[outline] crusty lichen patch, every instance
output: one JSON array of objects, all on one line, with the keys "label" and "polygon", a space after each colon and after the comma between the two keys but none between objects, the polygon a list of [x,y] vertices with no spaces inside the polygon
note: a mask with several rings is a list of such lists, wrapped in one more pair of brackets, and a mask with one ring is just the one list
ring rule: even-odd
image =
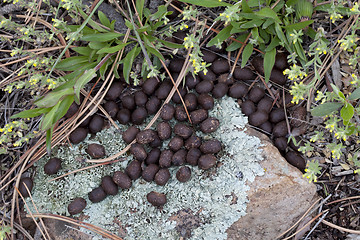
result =
[{"label": "crusty lichen patch", "polygon": [[[141,179],[135,181],[129,190],[121,191],[115,196],[108,196],[104,201],[94,204],[88,200],[87,193],[100,184],[102,177],[116,170],[124,169],[133,156],[125,156],[125,161],[116,163],[111,166],[105,166],[80,172],[57,181],[46,183],[52,177],[45,175],[42,168],[47,159],[45,158],[37,162],[38,167],[33,194],[34,201],[41,212],[49,212],[68,215],[67,208],[68,203],[75,197],[83,197],[87,200],[88,204],[83,213],[89,216],[86,221],[117,233],[119,226],[115,223],[121,223],[122,230],[125,229],[126,234],[125,239],[178,239],[187,232],[177,232],[174,215],[184,210],[194,213],[199,221],[199,226],[191,231],[191,239],[226,239],[226,229],[246,213],[247,196],[246,191],[250,188],[244,183],[254,180],[255,176],[263,174],[263,170],[258,162],[262,160],[259,139],[249,136],[244,132],[247,119],[242,114],[235,100],[231,98],[225,97],[216,103],[209,115],[219,118],[221,123],[219,130],[203,138],[217,138],[223,143],[224,149],[219,155],[219,163],[217,168],[206,171],[201,170],[196,167],[190,167],[192,171],[191,180],[185,183],[178,182],[175,176],[178,166],[170,169],[172,176],[166,186],[159,186],[154,183],[148,183]],[[85,149],[87,144],[94,142],[103,144],[107,151],[108,155],[114,154],[121,150],[125,145],[121,138],[121,134],[111,127],[99,133],[92,139],[87,138],[84,142],[72,148],[62,147],[54,151],[54,155],[64,159],[63,168],[58,174],[62,174],[75,169],[86,166],[81,160],[86,157]],[[166,193],[168,201],[161,211],[146,202],[146,194],[151,191],[156,191]]]}]

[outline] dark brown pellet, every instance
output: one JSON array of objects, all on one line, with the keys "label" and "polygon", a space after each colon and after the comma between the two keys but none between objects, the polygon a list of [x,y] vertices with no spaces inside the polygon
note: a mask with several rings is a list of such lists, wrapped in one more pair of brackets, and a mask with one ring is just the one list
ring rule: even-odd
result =
[{"label": "dark brown pellet", "polygon": [[198,102],[200,106],[204,109],[209,110],[213,108],[214,106],[214,101],[213,97],[208,94],[200,94],[198,97]]},{"label": "dark brown pellet", "polygon": [[286,121],[282,121],[275,124],[275,126],[273,128],[273,133],[274,137],[283,137],[287,135],[288,133],[288,131]]},{"label": "dark brown pellet", "polygon": [[212,63],[211,68],[211,69],[214,73],[218,75],[222,73],[229,72],[230,68],[229,64],[227,60],[223,58],[219,58]]},{"label": "dark brown pellet", "polygon": [[198,84],[197,84],[195,89],[197,93],[201,94],[204,93],[208,93],[212,91],[214,86],[214,83],[212,81],[204,80],[202,81]]},{"label": "dark brown pellet", "polygon": [[[130,179],[134,180],[138,179],[141,175],[141,170],[142,172],[141,165],[140,161],[136,160],[134,160],[129,164],[125,170],[126,174],[130,177]],[[115,179],[114,181],[116,182]]]},{"label": "dark brown pellet", "polygon": [[60,158],[53,157],[55,158],[51,158],[44,166],[44,172],[49,175],[55,174],[61,169],[61,165],[62,161]]},{"label": "dark brown pellet", "polygon": [[252,61],[251,62],[251,63],[254,67],[257,72],[261,74],[259,75],[264,75],[264,65],[263,58],[258,56],[256,57],[254,57]]},{"label": "dark brown pellet", "polygon": [[198,163],[199,168],[205,170],[209,169],[214,166],[216,165],[216,158],[215,156],[210,154],[205,154],[207,155],[203,155],[199,158]]},{"label": "dark brown pellet", "polygon": [[264,96],[266,97],[263,98],[258,102],[257,109],[260,110],[264,111],[269,113],[270,112],[272,108],[273,100],[268,97]]},{"label": "dark brown pellet", "polygon": [[276,108],[278,109],[274,109],[270,112],[269,116],[269,120],[273,123],[277,123],[281,121],[285,120],[285,112],[283,108]]},{"label": "dark brown pellet", "polygon": [[133,154],[136,159],[140,161],[144,161],[146,159],[147,155],[147,154],[143,146],[144,145],[142,145],[138,143],[135,143],[131,145],[130,150],[131,154]]},{"label": "dark brown pellet", "polygon": [[154,179],[155,183],[161,186],[163,186],[167,183],[170,178],[170,176],[171,176],[169,171],[168,168],[163,168],[159,170],[156,174]]},{"label": "dark brown pellet", "polygon": [[121,98],[122,104],[123,107],[127,109],[131,110],[135,109],[136,106],[134,96],[132,95],[127,95]]},{"label": "dark brown pellet", "polygon": [[168,103],[164,105],[161,111],[160,116],[164,121],[168,121],[172,119],[174,117],[175,111],[175,107],[171,104]]},{"label": "dark brown pellet", "polygon": [[190,137],[193,133],[193,129],[189,126],[185,124],[181,123],[177,123],[174,127],[174,133],[179,136],[183,138],[184,139],[186,139]]},{"label": "dark brown pellet", "polygon": [[166,99],[170,92],[173,86],[171,82],[169,81],[163,81],[159,87],[156,91],[155,94],[157,98],[162,99],[160,100]]},{"label": "dark brown pellet", "polygon": [[181,167],[178,171],[177,170],[176,177],[179,182],[188,182],[186,181],[190,180],[191,176],[191,169],[189,167],[185,166]]},{"label": "dark brown pellet", "polygon": [[150,129],[145,129],[147,130],[140,131],[136,136],[136,141],[141,144],[147,144],[151,142],[155,139],[155,135],[156,135],[155,131]]},{"label": "dark brown pellet", "polygon": [[203,153],[208,154],[213,154],[218,153],[221,149],[221,144],[219,140],[215,139],[211,139],[211,140],[206,141],[201,144],[200,149]]},{"label": "dark brown pellet", "polygon": [[138,106],[145,106],[145,105],[147,102],[148,98],[146,94],[142,91],[138,91],[134,93],[135,104]]},{"label": "dark brown pellet", "polygon": [[219,82],[220,83],[217,83],[214,87],[212,91],[212,96],[217,99],[221,98],[226,95],[227,91],[228,93],[228,88],[227,84]]},{"label": "dark brown pellet", "polygon": [[149,182],[153,181],[155,176],[159,169],[159,166],[155,164],[151,164],[149,165],[144,169],[142,173],[142,177],[145,181]]},{"label": "dark brown pellet", "polygon": [[197,107],[197,96],[193,93],[189,93],[185,95],[184,99],[185,105],[187,109],[189,112],[195,110]]},{"label": "dark brown pellet", "polygon": [[155,96],[151,96],[149,100],[147,102],[145,106],[146,106],[146,109],[149,115],[155,114],[160,109],[161,105],[161,100],[159,99]]},{"label": "dark brown pellet", "polygon": [[100,202],[101,201],[105,199],[107,195],[103,189],[102,187],[98,187],[94,189],[88,194],[88,196],[89,200],[94,203]]},{"label": "dark brown pellet", "polygon": [[263,111],[257,111],[253,113],[248,117],[249,124],[253,125],[254,126],[259,126],[264,123],[268,120],[268,113],[267,113]]},{"label": "dark brown pellet", "polygon": [[202,57],[205,62],[210,63],[214,62],[216,60],[217,56],[216,54],[207,50],[201,50],[201,51],[203,55],[203,57]]},{"label": "dark brown pellet", "polygon": [[118,110],[117,117],[116,115],[118,122],[119,120],[119,123],[124,125],[129,123],[131,119],[131,114],[130,110],[129,110],[125,108]]},{"label": "dark brown pellet", "polygon": [[159,166],[162,168],[167,168],[171,166],[172,156],[173,158],[173,152],[171,150],[167,149],[165,150],[163,150],[160,155],[159,162]]},{"label": "dark brown pellet", "polygon": [[104,146],[99,144],[93,143],[91,144],[89,144],[87,150],[86,148],[86,152],[93,158],[96,159],[103,158],[106,154]]},{"label": "dark brown pellet", "polygon": [[137,125],[142,124],[148,115],[146,109],[143,107],[138,107],[138,108],[134,110],[131,116],[132,122]]},{"label": "dark brown pellet", "polygon": [[88,130],[84,128],[78,127],[80,128],[75,129],[70,135],[69,138],[71,142],[71,143],[76,144],[77,144],[83,141],[86,137],[88,133]]},{"label": "dark brown pellet", "polygon": [[94,115],[91,120],[89,124],[89,129],[91,133],[96,133],[102,130],[102,129],[104,125],[104,120],[101,116],[97,115]]},{"label": "dark brown pellet", "polygon": [[172,164],[176,166],[184,165],[186,161],[187,151],[185,149],[181,149],[174,153],[174,154],[172,158]]},{"label": "dark brown pellet", "polygon": [[136,137],[136,136],[139,132],[140,131],[137,127],[133,126],[129,126],[131,127],[127,127],[129,128],[123,132],[122,139],[128,144],[132,142]]},{"label": "dark brown pellet", "polygon": [[220,125],[220,121],[218,119],[211,117],[203,121],[200,125],[200,130],[204,133],[211,133],[216,131]]},{"label": "dark brown pellet", "polygon": [[[21,178],[19,184],[19,188],[18,188],[21,195],[25,198],[29,197],[30,196],[26,188],[27,186],[27,189],[28,187],[29,192],[31,192],[33,187],[33,182],[31,178],[29,177],[23,177],[25,178]],[[25,184],[26,186],[26,187],[25,188]]]},{"label": "dark brown pellet", "polygon": [[273,128],[272,124],[268,121],[265,122],[260,125],[259,124],[259,128],[260,128],[269,134],[272,132],[272,128]]},{"label": "dark brown pellet", "polygon": [[185,110],[183,106],[176,106],[175,111],[175,116],[174,116],[176,120],[181,122],[187,120],[188,118]]},{"label": "dark brown pellet", "polygon": [[182,138],[177,136],[176,136],[172,138],[168,144],[168,147],[173,151],[177,151],[182,147],[184,143]]},{"label": "dark brown pellet", "polygon": [[288,79],[284,76],[283,71],[279,70],[280,69],[273,68],[270,76],[270,80],[280,85],[285,85],[285,84],[287,80]]},{"label": "dark brown pellet", "polygon": [[146,159],[145,161],[147,165],[154,164],[158,164],[159,160],[159,159],[161,152],[159,148],[153,148],[148,154]]},{"label": "dark brown pellet", "polygon": [[255,103],[259,102],[265,95],[265,92],[263,88],[257,87],[253,87],[250,91],[248,96],[251,101]]},{"label": "dark brown pellet", "polygon": [[[122,189],[128,189],[132,186],[132,182],[130,177],[125,173],[121,171],[116,171],[114,174],[112,179],[114,183]],[[140,172],[135,174],[137,175],[133,178],[136,179],[139,177],[140,177]]]},{"label": "dark brown pellet", "polygon": [[196,76],[195,78],[191,75],[193,74],[188,74],[185,79],[185,83],[188,88],[190,89],[194,89],[196,86],[200,81]]},{"label": "dark brown pellet", "polygon": [[154,206],[158,207],[162,206],[167,202],[166,195],[162,193],[158,193],[158,192],[153,191],[147,194],[147,198],[148,202],[152,204]]},{"label": "dark brown pellet", "polygon": [[257,77],[256,76],[249,68],[235,68],[233,75],[236,80],[244,81],[245,80],[253,80]]},{"label": "dark brown pellet", "polygon": [[203,121],[208,118],[208,114],[207,110],[203,109],[197,109],[199,110],[192,111],[190,114],[190,118],[192,122],[192,124],[198,124],[202,122]]},{"label": "dark brown pellet", "polygon": [[102,178],[101,186],[106,194],[111,195],[116,195],[118,192],[118,187],[113,180],[111,176],[106,176]]},{"label": "dark brown pellet", "polygon": [[124,89],[121,83],[119,82],[114,82],[109,89],[105,96],[105,99],[113,101],[120,96],[121,93]]},{"label": "dark brown pellet", "polygon": [[154,140],[148,145],[152,148],[154,148],[162,146],[162,141],[159,137],[157,133],[156,132]]},{"label": "dark brown pellet", "polygon": [[114,118],[119,110],[119,108],[116,102],[112,101],[109,101],[104,104],[104,108],[108,114],[109,114],[111,118]]},{"label": "dark brown pellet", "polygon": [[181,96],[183,99],[185,95],[186,95],[187,91],[184,87],[179,86],[178,89],[180,93],[180,96],[179,95],[177,91],[175,91],[174,96],[173,94],[172,101],[175,103],[180,104],[182,103],[180,97]]},{"label": "dark brown pellet", "polygon": [[228,95],[233,98],[239,98],[243,97],[247,94],[248,90],[248,88],[244,83],[240,83],[238,82],[234,84],[229,88]]},{"label": "dark brown pellet", "polygon": [[69,118],[73,116],[78,111],[79,107],[74,101],[70,106],[67,112],[64,117],[67,118]]},{"label": "dark brown pellet", "polygon": [[306,164],[304,159],[299,153],[292,151],[290,151],[286,153],[285,158],[290,164],[298,168],[299,170],[304,171]]},{"label": "dark brown pellet", "polygon": [[87,204],[85,199],[81,198],[75,198],[68,206],[68,211],[70,215],[75,215],[81,212],[82,212],[83,208],[84,210]]},{"label": "dark brown pellet", "polygon": [[180,72],[182,67],[184,63],[184,59],[177,58],[173,58],[170,62],[169,66],[169,70],[172,72],[176,72],[178,73]]},{"label": "dark brown pellet", "polygon": [[216,74],[210,69],[209,68],[207,72],[205,75],[203,71],[199,72],[198,75],[202,80],[205,80],[213,82],[216,81]]},{"label": "dark brown pellet", "polygon": [[193,135],[189,137],[185,142],[185,148],[188,149],[195,148],[199,148],[202,142],[200,137],[196,136],[197,135]]},{"label": "dark brown pellet", "polygon": [[274,145],[281,151],[285,151],[287,147],[287,139],[284,137],[278,137],[280,138],[275,138],[274,141]]},{"label": "dark brown pellet", "polygon": [[254,103],[252,101],[248,100],[247,100],[242,103],[241,104],[241,109],[242,113],[243,113],[247,116],[249,116],[255,112],[256,111],[256,107]]},{"label": "dark brown pellet", "polygon": [[172,130],[170,124],[167,122],[160,122],[159,124],[158,122],[157,129],[158,135],[161,140],[165,140],[170,138],[171,136],[171,132]]},{"label": "dark brown pellet", "polygon": [[158,86],[159,85],[159,81],[154,77],[147,79],[142,86],[142,90],[149,96],[153,94]]},{"label": "dark brown pellet", "polygon": [[186,158],[186,162],[191,165],[196,166],[198,163],[198,161],[202,154],[200,150],[197,148],[190,148],[188,152]]}]

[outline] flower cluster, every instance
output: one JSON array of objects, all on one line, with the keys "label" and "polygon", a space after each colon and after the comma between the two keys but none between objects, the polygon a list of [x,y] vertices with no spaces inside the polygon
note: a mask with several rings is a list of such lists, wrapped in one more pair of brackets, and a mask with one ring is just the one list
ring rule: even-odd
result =
[{"label": "flower cluster", "polygon": [[310,183],[313,182],[317,182],[317,175],[321,174],[321,167],[320,167],[318,162],[313,160],[314,161],[308,161],[307,165],[306,163],[305,173],[303,174],[303,178],[304,177],[308,178]]},{"label": "flower cluster", "polygon": [[302,67],[295,64],[292,65],[294,66],[290,66],[290,69],[285,69],[283,72],[284,75],[288,75],[288,78],[293,81],[300,80],[304,78],[305,77],[307,77],[307,73],[302,70]]},{"label": "flower cluster", "polygon": [[[225,25],[229,24],[231,22],[240,20],[240,16],[238,14],[239,10],[239,6],[238,4],[234,4],[233,6],[226,7],[225,11],[222,13],[220,13],[219,17],[214,20],[220,20],[226,23],[225,24]],[[241,3],[241,2],[242,1],[238,2]]]}]

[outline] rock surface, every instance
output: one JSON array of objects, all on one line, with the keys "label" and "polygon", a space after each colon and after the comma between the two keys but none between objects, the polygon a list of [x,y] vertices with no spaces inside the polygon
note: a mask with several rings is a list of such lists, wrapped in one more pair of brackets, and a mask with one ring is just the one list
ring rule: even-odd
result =
[{"label": "rock surface", "polygon": [[227,231],[228,235],[228,239],[235,240],[252,239],[250,240],[275,239],[281,233],[291,227],[308,208],[313,202],[316,195],[316,186],[310,183],[304,178],[299,170],[286,162],[277,149],[273,145],[267,136],[249,128],[247,131],[249,135],[258,137],[262,142],[263,146],[263,154],[264,160],[260,162],[261,166],[266,170],[264,176],[257,176],[253,182],[249,184],[250,188],[248,195],[249,202],[247,205],[247,214],[232,225]]}]

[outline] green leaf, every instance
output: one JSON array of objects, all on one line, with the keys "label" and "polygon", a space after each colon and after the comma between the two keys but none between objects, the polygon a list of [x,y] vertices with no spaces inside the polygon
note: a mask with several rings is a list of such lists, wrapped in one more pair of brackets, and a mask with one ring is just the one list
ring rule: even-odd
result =
[{"label": "green leaf", "polygon": [[341,116],[343,119],[344,123],[350,121],[351,117],[352,118],[354,114],[354,108],[351,104],[347,103],[347,104],[344,105],[346,106],[343,106],[340,112]]},{"label": "green leaf", "polygon": [[114,53],[119,51],[129,44],[129,42],[125,43],[119,44],[118,45],[111,47],[106,47],[101,49],[97,51],[97,54],[101,54],[104,53],[109,54]]},{"label": "green leaf", "polygon": [[356,100],[360,98],[360,88],[358,88],[352,92],[348,97],[349,100]]},{"label": "green leaf", "polygon": [[107,33],[102,33],[88,34],[81,37],[81,40],[86,41],[107,42],[114,39],[118,38],[124,35],[125,34],[122,34],[114,32],[105,32]]},{"label": "green leaf", "polygon": [[46,133],[46,146],[47,154],[50,155],[51,155],[51,143],[53,132],[53,127],[49,129],[48,129]]},{"label": "green leaf", "polygon": [[180,0],[178,1],[192,4],[199,6],[206,7],[211,7],[228,6],[232,6],[232,5],[223,1],[215,0],[200,0],[202,1],[196,0]]},{"label": "green leaf", "polygon": [[53,91],[49,93],[42,98],[34,102],[35,105],[40,108],[46,108],[54,106],[62,99],[66,97],[68,95],[73,94],[73,92],[71,88],[66,88],[58,91]]},{"label": "green leaf", "polygon": [[74,86],[73,90],[78,100],[80,96],[80,91],[85,85],[87,83],[93,79],[96,75],[96,71],[95,68],[91,68],[93,69],[85,70],[85,72],[79,78],[76,82]]},{"label": "green leaf", "polygon": [[90,42],[88,45],[91,49],[96,50],[103,49],[101,48],[106,48],[110,47],[111,44],[107,42]]},{"label": "green leaf", "polygon": [[248,1],[242,1],[241,4],[242,8],[242,12],[247,13],[253,13],[253,12],[249,6],[247,2]]},{"label": "green leaf", "polygon": [[136,0],[136,8],[139,15],[139,17],[142,21],[143,14],[143,11],[145,3],[145,0]]},{"label": "green leaf", "polygon": [[18,118],[33,118],[45,113],[47,113],[52,109],[48,108],[39,108],[35,109],[32,109],[23,111],[12,116],[11,115],[11,119]]},{"label": "green leaf", "polygon": [[266,19],[266,20],[262,26],[262,29],[266,29],[275,22],[274,21],[274,20],[270,18]]},{"label": "green leaf", "polygon": [[164,61],[165,61],[164,57],[162,55],[158,50],[154,48],[149,46],[150,45],[145,45],[146,50],[160,59]]},{"label": "green leaf", "polygon": [[150,21],[154,21],[159,20],[163,17],[161,16],[164,16],[167,11],[167,7],[164,5],[162,5],[158,7],[158,11],[151,15],[150,20]]},{"label": "green leaf", "polygon": [[[242,43],[235,41],[233,41],[226,49],[226,51],[230,52],[238,49],[243,45]],[[244,42],[247,37],[248,34],[246,33],[247,34],[243,34],[236,38],[238,40],[242,42]]]},{"label": "green leaf", "polygon": [[268,82],[270,78],[271,72],[275,62],[276,50],[274,47],[273,49],[267,52],[265,52],[264,59],[264,69],[265,81]]},{"label": "green leaf", "polygon": [[221,43],[223,42],[231,36],[231,33],[230,33],[233,27],[230,25],[223,29],[213,38],[208,42],[207,47],[213,46],[214,45],[220,42]]},{"label": "green leaf", "polygon": [[[76,56],[68,58],[61,60],[56,66],[57,69],[59,70],[68,71],[72,71],[76,69],[80,65],[86,62],[88,62],[88,57],[86,56]],[[73,67],[76,66],[76,68]],[[70,69],[72,70],[69,70]]]},{"label": "green leaf", "polygon": [[338,102],[327,102],[318,106],[311,110],[311,114],[314,116],[323,116],[328,115],[337,110],[342,106],[343,106],[343,104]]},{"label": "green leaf", "polygon": [[135,57],[140,53],[141,49],[137,47],[139,46],[137,44],[126,56],[123,60],[123,74],[126,82],[129,83],[129,78],[131,70]]},{"label": "green leaf", "polygon": [[265,17],[272,18],[275,22],[280,24],[281,22],[281,21],[277,15],[275,11],[274,12],[271,8],[267,7],[265,7],[260,10],[260,11],[254,13],[258,16],[263,17]]},{"label": "green leaf", "polygon": [[87,47],[75,47],[71,49],[78,53],[85,56],[90,56],[90,55],[93,50],[91,48]]},{"label": "green leaf", "polygon": [[82,8],[77,8],[79,12],[84,19],[84,20],[88,21],[88,24],[94,29],[100,32],[107,32],[109,31],[99,26],[98,23],[91,19],[91,15],[90,17],[82,10],[80,9]]},{"label": "green leaf", "polygon": [[244,67],[246,64],[248,60],[252,54],[253,50],[253,45],[248,43],[245,47],[243,51],[242,56],[241,68],[245,68]]},{"label": "green leaf", "polygon": [[111,24],[109,20],[106,16],[102,11],[98,10],[98,16],[101,23],[103,25],[109,28],[111,27]]},{"label": "green leaf", "polygon": [[279,42],[280,42],[279,38],[275,36],[275,38],[274,36],[270,43],[265,50],[266,52],[270,51],[278,46],[279,46]]},{"label": "green leaf", "polygon": [[284,29],[288,31],[290,33],[294,30],[298,31],[299,30],[303,29],[308,26],[314,22],[314,20],[306,20],[308,21],[299,22],[285,26],[284,25]]},{"label": "green leaf", "polygon": [[253,28],[261,26],[264,22],[264,20],[260,19],[256,19],[249,21],[241,25],[240,28],[244,29]]},{"label": "green leaf", "polygon": [[277,23],[275,23],[275,30],[277,35],[280,40],[284,45],[287,50],[292,49],[289,46],[289,44],[286,37],[285,36],[285,35],[282,30],[280,25]]}]

